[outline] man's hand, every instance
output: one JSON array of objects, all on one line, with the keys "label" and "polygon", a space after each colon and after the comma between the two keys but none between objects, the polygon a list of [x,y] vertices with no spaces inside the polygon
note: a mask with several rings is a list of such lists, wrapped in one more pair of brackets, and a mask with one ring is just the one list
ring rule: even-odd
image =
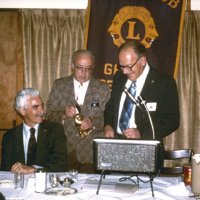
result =
[{"label": "man's hand", "polygon": [[68,117],[74,117],[76,114],[76,107],[70,106],[68,107],[66,107],[65,112],[65,116]]},{"label": "man's hand", "polygon": [[35,168],[32,166],[28,166],[23,164],[19,162],[15,163],[11,168],[11,172],[16,173],[22,173],[27,174],[34,173],[35,172]]},{"label": "man's hand", "polygon": [[141,136],[139,130],[136,128],[128,128],[130,129],[126,129],[123,133],[123,135],[127,138],[141,138]]},{"label": "man's hand", "polygon": [[93,127],[93,123],[91,118],[89,117],[85,117],[82,122],[80,127],[82,131],[83,130],[87,130],[92,128]]},{"label": "man's hand", "polygon": [[114,138],[115,136],[113,128],[109,125],[106,125],[104,129],[104,136],[108,138]]}]

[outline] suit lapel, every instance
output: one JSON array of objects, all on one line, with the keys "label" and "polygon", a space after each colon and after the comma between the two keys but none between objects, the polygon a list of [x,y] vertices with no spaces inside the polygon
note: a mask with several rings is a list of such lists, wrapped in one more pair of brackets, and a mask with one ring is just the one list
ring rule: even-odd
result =
[{"label": "suit lapel", "polygon": [[[146,80],[140,95],[141,95],[141,96],[146,102],[146,104],[148,100],[149,102],[149,97],[150,97],[154,94],[151,92],[155,90],[151,88],[155,87],[155,86],[156,83],[154,70],[150,67],[149,73],[148,74],[146,78]],[[145,105],[139,105],[141,106],[143,111],[137,107],[136,108],[136,115],[135,113],[136,119],[136,124],[141,124],[142,120],[143,122],[144,113],[146,109],[144,106]],[[147,96],[148,98],[148,99],[146,98]]]},{"label": "suit lapel", "polygon": [[[115,81],[115,89],[113,89],[114,93],[113,92],[113,97],[116,101],[116,103],[114,105],[115,108],[113,109],[116,110],[114,122],[114,126],[117,127],[117,124],[119,112],[120,103],[121,97],[123,93],[123,90],[127,80],[127,76],[123,75],[121,71],[120,71],[116,73],[119,73],[115,75],[117,76],[116,79],[118,81]],[[117,128],[114,129],[117,130]]]},{"label": "suit lapel", "polygon": [[119,106],[122,94],[123,94],[123,92],[127,79],[127,77],[122,74],[121,73],[121,78],[118,78],[120,79],[116,82],[117,84],[116,83],[117,87],[117,90],[114,91],[116,91],[114,95],[116,100],[118,100],[118,103],[117,101],[116,105],[119,110]]},{"label": "suit lapel", "polygon": [[37,141],[36,157],[36,161],[39,156],[40,158],[40,156],[45,149],[44,143],[45,145],[47,142],[46,137],[48,133],[49,130],[44,121],[43,122],[39,124],[38,134]]},{"label": "suit lapel", "polygon": [[24,148],[23,139],[23,124],[22,124],[17,128],[15,134],[16,132],[16,138],[15,143],[17,150],[18,148],[19,156],[20,157],[19,160],[21,160],[24,164],[25,162]]},{"label": "suit lapel", "polygon": [[73,75],[72,77],[71,75],[70,80],[67,85],[66,99],[69,99],[67,101],[71,104],[69,105],[74,105],[75,101],[75,97],[74,86]]},{"label": "suit lapel", "polygon": [[63,84],[62,97],[63,101],[65,101],[63,105],[68,106],[75,105],[75,96],[74,89],[73,76],[70,76],[69,79],[65,79],[62,84]]},{"label": "suit lapel", "polygon": [[91,102],[91,97],[92,97],[96,94],[94,92],[95,86],[95,82],[93,78],[91,78],[90,82],[87,89],[84,101],[84,105],[88,105],[93,102]]},{"label": "suit lapel", "polygon": [[141,92],[141,96],[144,98],[146,97],[144,96],[150,95],[152,94],[149,94],[149,91],[152,91],[152,86],[153,88],[156,82],[154,74],[155,74],[152,68],[150,68],[149,74],[147,76],[145,83]]},{"label": "suit lapel", "polygon": [[39,144],[42,143],[43,140],[45,140],[46,136],[48,133],[48,127],[46,126],[44,120],[43,122],[39,124],[38,133],[37,143]]}]

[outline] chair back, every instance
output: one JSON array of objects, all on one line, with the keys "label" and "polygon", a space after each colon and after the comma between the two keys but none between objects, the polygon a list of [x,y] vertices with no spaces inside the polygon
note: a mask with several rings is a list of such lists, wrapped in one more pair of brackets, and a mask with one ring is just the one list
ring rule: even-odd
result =
[{"label": "chair back", "polygon": [[[177,150],[166,150],[164,154],[164,158],[165,162],[167,160],[174,160],[172,161],[178,160],[182,161],[183,159],[187,159],[187,163],[191,163],[191,159],[193,154],[193,151],[189,149],[181,149]],[[168,167],[164,166],[163,167],[160,172],[160,174],[165,174],[174,175],[183,174],[183,164],[179,166]]]}]

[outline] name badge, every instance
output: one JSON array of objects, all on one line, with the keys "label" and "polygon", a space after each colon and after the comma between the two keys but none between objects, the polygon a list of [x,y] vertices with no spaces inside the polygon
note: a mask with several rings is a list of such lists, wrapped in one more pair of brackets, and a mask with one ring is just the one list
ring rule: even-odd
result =
[{"label": "name badge", "polygon": [[146,104],[148,111],[156,111],[157,105],[157,103],[155,102],[149,102],[151,103],[146,103]]}]

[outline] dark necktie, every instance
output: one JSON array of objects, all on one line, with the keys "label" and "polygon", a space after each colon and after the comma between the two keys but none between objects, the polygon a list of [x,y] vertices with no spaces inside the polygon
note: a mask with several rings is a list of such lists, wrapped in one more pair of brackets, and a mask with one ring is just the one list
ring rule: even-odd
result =
[{"label": "dark necktie", "polygon": [[35,129],[33,128],[31,128],[30,131],[31,134],[29,139],[28,148],[27,161],[27,165],[29,166],[33,165],[35,161],[36,147],[35,131]]},{"label": "dark necktie", "polygon": [[[130,98],[128,95],[127,95],[124,103],[122,111],[119,122],[119,126],[123,134],[123,131],[127,129],[129,126],[129,121],[131,117],[132,113],[132,111],[134,103]],[[132,82],[132,83],[128,90],[130,94],[134,97],[135,97],[136,91],[136,86],[135,82]]]}]

